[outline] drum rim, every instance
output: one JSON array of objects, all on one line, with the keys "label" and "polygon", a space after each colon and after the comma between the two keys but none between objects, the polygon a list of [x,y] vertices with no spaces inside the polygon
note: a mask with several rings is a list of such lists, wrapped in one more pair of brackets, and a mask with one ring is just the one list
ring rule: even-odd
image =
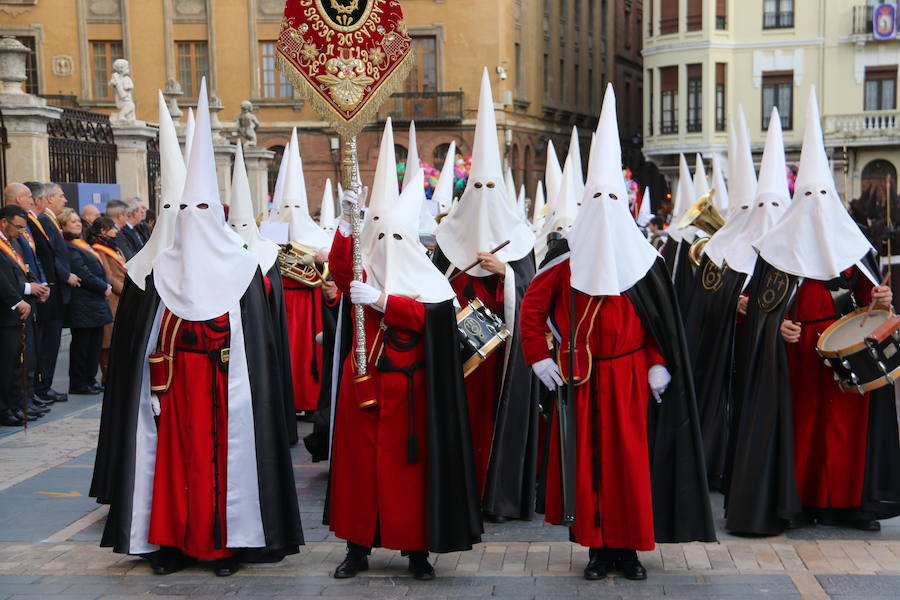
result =
[{"label": "drum rim", "polygon": [[[850,346],[844,347],[837,350],[827,350],[822,346],[832,333],[846,322],[858,315],[869,311],[869,307],[861,307],[845,315],[838,319],[822,332],[817,342],[816,347],[821,357],[826,358],[839,358],[854,354],[867,348],[866,340],[865,339]],[[886,312],[890,315],[893,312],[887,309],[878,308],[872,310]]]},{"label": "drum rim", "polygon": [[[839,381],[839,386],[843,392],[847,393],[852,392],[858,392],[862,394],[869,393],[880,388],[894,385],[895,381],[900,378],[900,366],[899,366],[886,375],[883,375],[874,380],[868,382],[857,386],[852,385],[848,386],[844,385],[843,380]],[[887,382],[889,378],[890,383]]]}]

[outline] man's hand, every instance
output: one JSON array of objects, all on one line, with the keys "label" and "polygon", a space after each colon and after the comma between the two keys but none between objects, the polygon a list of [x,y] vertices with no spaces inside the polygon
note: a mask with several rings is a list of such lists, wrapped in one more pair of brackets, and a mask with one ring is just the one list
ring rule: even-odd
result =
[{"label": "man's hand", "polygon": [[332,281],[326,281],[323,286],[323,292],[324,296],[328,302],[334,302],[337,297],[338,290],[336,284]]},{"label": "man's hand", "polygon": [[81,283],[81,279],[76,275],[71,272],[67,280],[67,284],[72,287],[80,287]]},{"label": "man's hand", "polygon": [[25,321],[29,316],[31,312],[31,306],[25,301],[23,300],[14,306],[14,309],[19,313],[19,317],[21,321]]},{"label": "man's hand", "polygon": [[45,284],[35,283],[31,283],[30,286],[31,291],[31,295],[35,296],[39,302],[45,302],[49,296],[50,292],[50,287]]},{"label": "man's hand", "polygon": [[324,265],[329,259],[329,249],[319,249],[315,255],[315,263],[318,265]]},{"label": "man's hand", "polygon": [[505,276],[506,268],[505,264],[495,257],[496,256],[487,252],[478,252],[475,257],[480,261],[479,266],[485,270],[491,273],[502,277]]},{"label": "man's hand", "polygon": [[104,293],[105,298],[108,299],[112,294],[112,290],[111,285],[108,285]]},{"label": "man's hand", "polygon": [[748,300],[748,296],[741,296],[738,301],[737,308],[737,313],[740,315],[747,315]]},{"label": "man's hand", "polygon": [[800,324],[785,318],[780,328],[781,334],[785,342],[790,343],[795,343],[799,342],[801,334],[801,328]]},{"label": "man's hand", "polygon": [[872,294],[872,300],[875,308],[881,308],[886,309],[891,306],[893,297],[891,288],[887,286],[878,286],[873,289]]}]

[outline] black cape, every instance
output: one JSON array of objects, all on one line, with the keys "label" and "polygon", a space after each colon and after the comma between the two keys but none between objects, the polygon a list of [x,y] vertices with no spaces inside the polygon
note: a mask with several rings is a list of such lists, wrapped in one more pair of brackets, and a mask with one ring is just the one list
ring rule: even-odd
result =
[{"label": "black cape", "polygon": [[265,275],[269,278],[271,287],[268,302],[273,324],[273,334],[277,347],[278,363],[281,374],[281,394],[285,410],[285,417],[290,445],[295,445],[298,441],[298,437],[291,364],[290,357],[290,351],[282,277],[279,270],[279,264],[277,260]]},{"label": "black cape", "polygon": [[725,267],[720,269],[704,254],[699,267],[690,303],[684,307],[686,336],[694,377],[708,481],[711,489],[721,490],[724,471],[732,402],[731,397],[736,310],[746,275]]},{"label": "black cape", "polygon": [[[328,460],[330,452],[330,430],[332,395],[335,383],[340,381],[344,359],[351,346],[352,324],[349,318],[352,310],[351,305],[347,299],[342,297],[340,303],[332,307],[323,303],[322,312],[323,354],[321,381],[322,382],[317,407],[312,416],[313,431],[304,437],[304,444],[314,463]],[[343,321],[341,332],[342,341],[338,344],[336,339],[339,319]],[[342,350],[341,355],[335,358],[336,347]],[[334,370],[337,364],[336,378]]]},{"label": "black cape", "polygon": [[[525,257],[509,264],[515,274],[517,320],[510,329],[511,337],[508,341],[510,352],[500,397],[495,399],[495,427],[482,504],[483,510],[489,514],[509,518],[531,520],[535,506],[540,394],[541,384],[526,363],[522,348],[518,314],[522,299],[535,273],[534,254],[530,253]],[[432,260],[441,273],[450,269],[450,263],[438,247]]]},{"label": "black cape", "polygon": [[[244,559],[273,561],[298,552],[303,538],[281,393],[281,375],[277,365],[276,345],[262,273],[258,270],[240,302],[245,347],[252,398],[261,512],[266,547],[246,551]],[[135,439],[146,348],[154,319],[160,303],[151,274],[140,300],[126,305],[132,322],[130,332],[122,329],[112,342],[121,341],[126,334],[131,333],[133,353],[124,355],[122,362],[111,363],[105,399],[113,399],[116,406],[108,415],[104,404],[107,431],[107,438],[118,444],[103,453],[103,463],[97,465],[106,475],[98,480],[98,493],[102,491],[111,506],[101,543],[119,553],[129,553],[132,507],[134,487]]]},{"label": "black cape", "polygon": [[[452,299],[441,303],[426,304],[424,339],[427,399],[427,455],[426,496],[427,508],[426,521],[428,551],[442,553],[468,550],[481,541],[482,526],[467,405],[456,322],[456,314]],[[355,435],[335,427],[334,436]],[[323,523],[328,524],[329,500],[327,497]]]},{"label": "black cape", "polygon": [[[653,338],[664,358],[672,380],[658,404],[652,397],[648,406],[648,437],[655,536],[657,543],[677,543],[693,541],[717,541],[710,503],[692,372],[677,298],[664,259],[659,258],[639,282],[624,292],[634,307],[644,327]],[[549,260],[568,252],[568,243],[560,243]]]},{"label": "black cape", "polygon": [[[759,258],[749,288],[748,311],[737,344],[735,358],[738,368],[735,389],[735,419],[734,444],[730,451],[732,463],[728,485],[726,526],[729,531],[746,534],[775,535],[783,531],[789,522],[803,513],[795,478],[793,411],[787,353],[780,332],[780,325],[792,307],[799,279],[781,272]],[[883,388],[871,394],[863,497],[860,509],[867,518],[885,519],[900,514],[900,473],[897,413],[892,388]],[[864,260],[872,273],[880,273],[873,255]],[[761,300],[766,291],[770,297],[782,298],[776,303],[768,303],[764,311]]]}]

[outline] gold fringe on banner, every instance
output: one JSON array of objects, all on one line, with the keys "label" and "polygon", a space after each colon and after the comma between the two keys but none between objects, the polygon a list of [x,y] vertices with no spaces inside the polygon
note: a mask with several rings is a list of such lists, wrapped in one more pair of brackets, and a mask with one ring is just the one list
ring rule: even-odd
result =
[{"label": "gold fringe on banner", "polygon": [[402,59],[385,79],[380,80],[375,92],[365,97],[361,102],[364,106],[349,120],[331,104],[323,98],[320,94],[289,60],[276,51],[276,66],[302,94],[304,98],[320,116],[326,121],[343,137],[352,137],[358,135],[369,123],[374,121],[381,106],[390,96],[399,91],[414,65],[414,55],[411,51]]}]

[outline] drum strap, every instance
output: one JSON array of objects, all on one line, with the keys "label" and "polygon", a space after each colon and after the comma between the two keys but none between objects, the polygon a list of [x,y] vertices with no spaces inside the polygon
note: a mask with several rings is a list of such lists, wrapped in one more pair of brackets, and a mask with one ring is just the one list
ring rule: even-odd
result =
[{"label": "drum strap", "polygon": [[[384,372],[399,372],[406,376],[407,384],[407,464],[414,464],[419,460],[418,451],[418,438],[416,430],[416,401],[414,379],[415,371],[425,367],[425,361],[419,361],[407,367],[394,366],[387,354],[383,353],[379,358],[377,364],[378,369]],[[404,337],[391,327],[385,331],[385,345],[397,351],[408,351],[414,348],[422,338],[422,334],[411,334]]]}]

